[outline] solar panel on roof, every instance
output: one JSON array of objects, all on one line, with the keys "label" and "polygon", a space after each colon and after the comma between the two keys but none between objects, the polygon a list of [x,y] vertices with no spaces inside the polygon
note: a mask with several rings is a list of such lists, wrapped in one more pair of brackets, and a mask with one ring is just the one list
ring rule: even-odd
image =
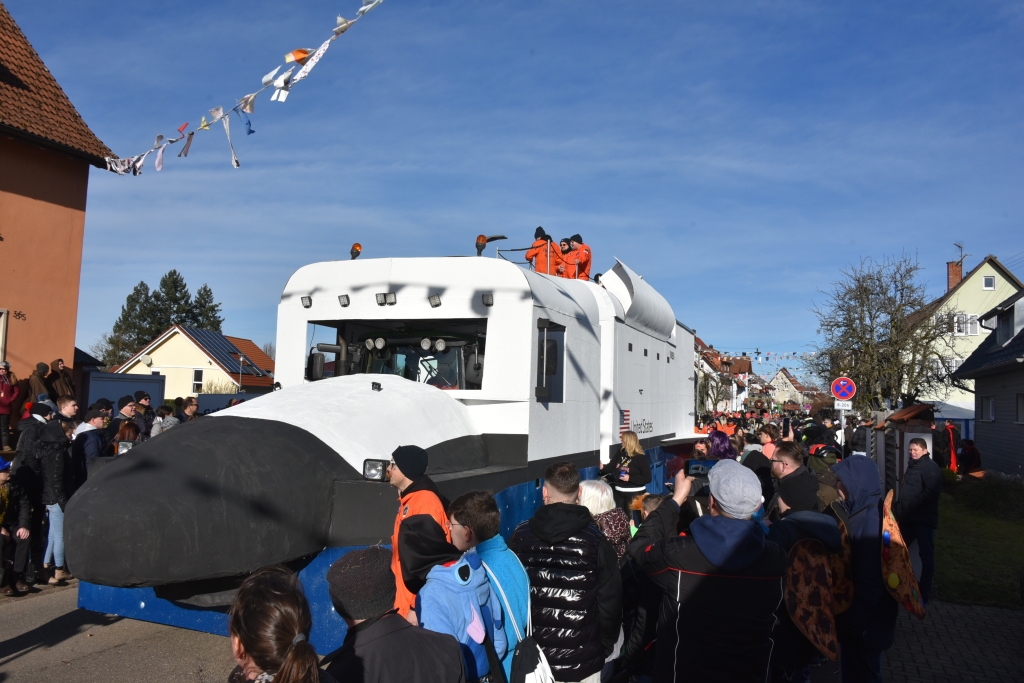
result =
[{"label": "solar panel on roof", "polygon": [[231,354],[241,355],[240,350],[231,343],[220,333],[189,327],[182,326],[183,330],[191,337],[215,360],[232,374],[240,373],[258,377],[263,376],[261,372],[253,366],[247,357],[244,364]]}]

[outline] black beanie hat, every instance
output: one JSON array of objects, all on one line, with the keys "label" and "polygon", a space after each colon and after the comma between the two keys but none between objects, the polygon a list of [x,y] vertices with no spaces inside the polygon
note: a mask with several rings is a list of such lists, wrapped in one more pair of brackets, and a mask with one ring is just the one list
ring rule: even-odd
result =
[{"label": "black beanie hat", "polygon": [[34,403],[30,409],[30,414],[34,415],[38,415],[44,417],[52,413],[52,409],[48,405],[41,403]]},{"label": "black beanie hat", "polygon": [[794,511],[816,511],[818,507],[818,496],[819,484],[818,479],[812,472],[799,472],[779,480],[779,497]]},{"label": "black beanie hat", "polygon": [[575,234],[570,237],[570,241],[574,241],[580,244],[584,243],[582,238],[579,234]]},{"label": "black beanie hat", "polygon": [[117,400],[117,407],[119,411],[129,404],[135,402],[134,398],[130,395],[126,395]]},{"label": "black beanie hat", "polygon": [[47,374],[50,369],[49,365],[40,361],[36,366],[36,370],[41,374]]},{"label": "black beanie hat", "polygon": [[428,462],[428,455],[427,451],[417,446],[410,445],[408,446],[399,446],[392,454],[392,458],[403,475],[414,481],[425,474]]},{"label": "black beanie hat", "polygon": [[113,403],[109,400],[105,398],[99,398],[90,408],[98,407],[102,409],[109,410],[113,408]]},{"label": "black beanie hat", "polygon": [[135,403],[145,399],[149,399],[150,395],[145,391],[139,390],[134,393],[134,397]]},{"label": "black beanie hat", "polygon": [[326,577],[332,602],[337,612],[344,618],[365,620],[377,617],[393,609],[396,596],[396,581],[391,566],[391,552],[379,545],[349,552],[331,565]]},{"label": "black beanie hat", "polygon": [[545,235],[546,234],[543,227],[538,226],[535,231],[535,239],[542,239]]}]

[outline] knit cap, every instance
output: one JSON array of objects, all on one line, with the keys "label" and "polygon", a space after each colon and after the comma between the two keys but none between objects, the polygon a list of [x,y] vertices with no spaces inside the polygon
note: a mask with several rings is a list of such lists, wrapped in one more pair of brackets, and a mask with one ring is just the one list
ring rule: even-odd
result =
[{"label": "knit cap", "polygon": [[150,399],[150,395],[146,392],[142,390],[134,392],[134,399],[136,403],[146,399]]},{"label": "knit cap", "polygon": [[425,474],[428,463],[428,455],[427,451],[420,447],[412,445],[407,446],[399,446],[392,454],[392,458],[399,469],[405,476],[414,481]]},{"label": "knit cap", "polygon": [[117,407],[119,411],[124,409],[127,405],[135,402],[135,399],[131,395],[126,395],[117,400]]},{"label": "knit cap", "polygon": [[391,552],[379,545],[349,552],[332,564],[327,574],[329,593],[336,610],[343,618],[363,620],[378,617],[393,608],[396,596],[396,585],[394,573],[391,569]]},{"label": "knit cap", "polygon": [[711,494],[719,508],[729,516],[738,519],[749,519],[763,502],[760,482],[755,473],[735,460],[723,459],[710,469],[708,476]]},{"label": "knit cap", "polygon": [[53,411],[50,406],[42,403],[34,403],[30,409],[30,414],[34,415],[38,415],[44,417],[52,413]]},{"label": "knit cap", "polygon": [[534,236],[536,240],[542,239],[545,235],[546,234],[543,228],[544,227],[538,226],[535,231],[535,236]]},{"label": "knit cap", "polygon": [[579,234],[575,234],[571,236],[570,240],[573,241],[577,242],[578,244],[582,244],[584,243],[582,238]]},{"label": "knit cap", "polygon": [[50,368],[46,363],[40,362],[36,365],[36,371],[43,375],[47,374]]}]

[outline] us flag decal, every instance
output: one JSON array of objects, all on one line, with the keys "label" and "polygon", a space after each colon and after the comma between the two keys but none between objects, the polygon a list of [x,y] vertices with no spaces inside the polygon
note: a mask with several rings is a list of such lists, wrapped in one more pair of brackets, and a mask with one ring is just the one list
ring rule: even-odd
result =
[{"label": "us flag decal", "polygon": [[620,435],[630,429],[630,410],[619,410],[620,418],[619,422],[620,428]]}]

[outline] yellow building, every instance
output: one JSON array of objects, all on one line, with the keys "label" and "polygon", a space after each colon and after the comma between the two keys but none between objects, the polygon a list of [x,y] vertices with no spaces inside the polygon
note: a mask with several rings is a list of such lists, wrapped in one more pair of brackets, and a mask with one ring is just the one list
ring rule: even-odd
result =
[{"label": "yellow building", "polygon": [[178,325],[174,325],[113,372],[123,374],[157,374],[165,376],[165,394],[168,398],[195,396],[200,393],[263,393],[273,390],[274,361],[250,340],[225,336],[219,333]]},{"label": "yellow building", "polygon": [[[962,261],[947,262],[947,292],[930,305],[937,315],[950,318],[950,332],[947,340],[948,346],[943,361],[949,372],[955,371],[983,342],[990,332],[979,325],[979,317],[1024,288],[1023,284],[993,256],[989,255],[964,277]],[[936,404],[936,412],[940,418],[961,419],[974,419],[975,397],[971,392],[954,389],[946,395],[927,395],[921,397],[921,401]]]}]

